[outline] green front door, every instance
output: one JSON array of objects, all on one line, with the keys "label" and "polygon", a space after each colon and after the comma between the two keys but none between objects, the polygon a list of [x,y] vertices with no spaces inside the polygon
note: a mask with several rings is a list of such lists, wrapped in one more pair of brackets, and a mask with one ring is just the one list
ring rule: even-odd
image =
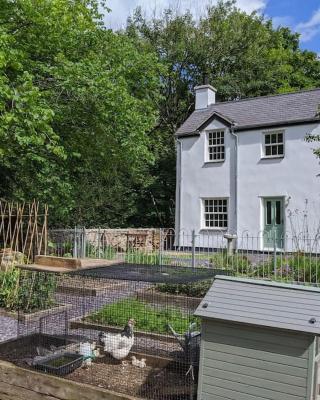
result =
[{"label": "green front door", "polygon": [[284,215],[283,198],[265,198],[264,201],[264,248],[273,248],[276,246],[277,249],[282,249],[284,240],[283,241],[284,229]]}]

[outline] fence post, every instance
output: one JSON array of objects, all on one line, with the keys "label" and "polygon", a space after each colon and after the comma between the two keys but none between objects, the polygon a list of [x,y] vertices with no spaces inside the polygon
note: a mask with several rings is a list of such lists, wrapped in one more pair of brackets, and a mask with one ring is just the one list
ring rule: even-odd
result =
[{"label": "fence post", "polygon": [[159,265],[162,266],[162,243],[163,239],[162,228],[159,228]]},{"label": "fence post", "polygon": [[74,241],[73,252],[73,256],[74,258],[78,258],[78,247],[77,232],[77,228],[75,225],[74,232]]},{"label": "fence post", "polygon": [[195,253],[195,231],[193,228],[192,233],[192,267],[194,270],[196,266]]},{"label": "fence post", "polygon": [[101,247],[100,234],[101,236],[100,230],[100,226],[98,229],[98,256],[99,260],[101,257],[100,255],[101,251]]},{"label": "fence post", "polygon": [[83,227],[82,232],[82,249],[81,253],[83,259],[84,258],[86,257],[86,232],[85,227]]},{"label": "fence post", "polygon": [[274,233],[274,249],[273,260],[274,276],[276,279],[277,271],[277,255],[276,238],[276,233]]}]

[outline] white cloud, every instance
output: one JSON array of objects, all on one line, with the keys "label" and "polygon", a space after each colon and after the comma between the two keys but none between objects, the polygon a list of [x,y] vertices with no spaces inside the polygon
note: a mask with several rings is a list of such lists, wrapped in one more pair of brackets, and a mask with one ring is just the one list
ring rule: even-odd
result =
[{"label": "white cloud", "polygon": [[[197,19],[204,11],[207,4],[215,4],[217,0],[206,0],[208,1],[200,0],[107,0],[107,5],[112,11],[105,16],[105,20],[106,26],[114,29],[118,29],[125,26],[127,18],[137,6],[141,6],[144,11],[146,16],[150,17],[155,11],[158,15],[164,8],[172,7],[178,11],[183,12],[189,9]],[[249,13],[256,10],[261,12],[266,6],[268,0],[237,0],[238,7]]]},{"label": "white cloud", "polygon": [[276,28],[280,27],[289,26],[293,26],[294,22],[294,18],[291,16],[275,16],[277,17],[272,17],[273,26]]},{"label": "white cloud", "polygon": [[320,7],[307,22],[300,23],[296,26],[296,30],[300,33],[301,33],[301,41],[303,42],[307,42],[314,38],[314,37],[320,33]]}]

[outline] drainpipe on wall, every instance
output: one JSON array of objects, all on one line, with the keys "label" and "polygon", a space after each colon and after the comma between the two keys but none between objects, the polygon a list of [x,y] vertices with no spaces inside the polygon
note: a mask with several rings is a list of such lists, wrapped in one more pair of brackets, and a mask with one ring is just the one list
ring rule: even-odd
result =
[{"label": "drainpipe on wall", "polygon": [[[176,224],[175,228],[177,233],[179,234],[181,221],[181,202],[182,198],[181,193],[182,173],[181,174],[182,168],[182,142],[177,137],[176,141],[177,147],[179,146],[176,169],[176,178],[177,182],[176,189]],[[177,206],[178,208],[178,213],[177,210]]]},{"label": "drainpipe on wall", "polygon": [[235,228],[236,232],[235,232],[237,235],[238,227],[238,136],[234,131],[234,124],[232,124],[230,128],[230,132],[235,138],[235,179],[234,183],[235,195]]}]

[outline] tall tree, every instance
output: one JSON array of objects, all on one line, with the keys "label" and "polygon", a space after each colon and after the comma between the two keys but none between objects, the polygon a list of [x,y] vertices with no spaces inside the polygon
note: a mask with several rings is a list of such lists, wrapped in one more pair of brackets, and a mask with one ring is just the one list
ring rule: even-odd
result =
[{"label": "tall tree", "polygon": [[0,0],[1,25],[0,38],[0,140],[1,185],[0,195],[19,200],[28,200],[34,197],[51,204],[51,220],[56,224],[125,225],[129,217],[134,214],[137,206],[137,190],[144,187],[149,165],[153,163],[149,132],[156,123],[160,80],[160,66],[154,53],[138,47],[125,35],[104,29],[97,0],[19,0],[12,2],[8,0]]},{"label": "tall tree", "polygon": [[301,50],[299,46],[299,35],[284,27],[274,28],[271,21],[256,13],[248,14],[238,9],[233,1],[220,1],[214,6],[208,7],[206,14],[197,21],[189,12],[179,15],[171,9],[165,11],[160,17],[149,20],[143,18],[142,10],[138,8],[128,22],[126,31],[128,36],[142,43],[158,54],[158,58],[166,68],[166,74],[161,77],[163,84],[162,88],[163,100],[159,105],[160,115],[157,131],[159,136],[154,171],[154,180],[149,190],[153,195],[145,198],[145,202],[158,204],[157,216],[152,207],[146,207],[153,212],[146,217],[152,221],[160,215],[167,225],[173,225],[172,207],[175,191],[174,177],[175,171],[174,164],[175,156],[173,134],[178,127],[194,109],[194,86],[208,82],[218,89],[218,101],[235,100],[242,98],[292,91],[320,86],[320,64],[315,53]]}]

